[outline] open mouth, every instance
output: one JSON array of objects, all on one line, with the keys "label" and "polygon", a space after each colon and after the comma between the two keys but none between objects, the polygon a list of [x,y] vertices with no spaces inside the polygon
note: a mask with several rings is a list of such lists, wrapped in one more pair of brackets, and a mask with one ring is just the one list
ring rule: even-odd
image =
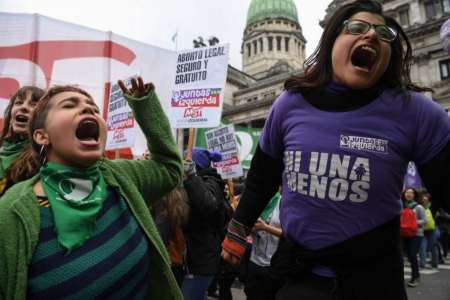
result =
[{"label": "open mouth", "polygon": [[79,140],[84,141],[98,141],[99,137],[99,126],[98,122],[92,119],[83,119],[78,125],[76,131],[76,136]]},{"label": "open mouth", "polygon": [[366,45],[361,45],[354,50],[351,57],[351,61],[353,65],[354,66],[364,70],[369,71],[371,70],[376,61],[377,57],[378,54],[376,49],[370,46]]},{"label": "open mouth", "polygon": [[29,120],[28,116],[24,115],[16,115],[15,120],[17,121],[15,122],[23,123],[27,123]]}]

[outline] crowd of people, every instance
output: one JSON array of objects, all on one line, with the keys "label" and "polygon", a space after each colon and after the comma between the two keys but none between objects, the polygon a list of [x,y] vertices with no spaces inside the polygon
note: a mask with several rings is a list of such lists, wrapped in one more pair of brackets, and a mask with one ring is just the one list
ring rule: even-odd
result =
[{"label": "crowd of people", "polygon": [[[384,14],[378,1],[359,0],[341,6],[328,21],[318,47],[306,63],[305,72],[286,81],[285,90],[275,102],[267,119],[244,186],[229,187],[211,163],[222,160],[220,153],[200,148],[182,154],[173,139],[169,122],[161,106],[153,85],[139,77],[131,79],[131,89],[119,81],[119,86],[147,140],[148,153],[138,160],[109,160],[104,156],[107,133],[106,124],[90,94],[77,86],[56,86],[44,91],[36,87],[24,86],[13,95],[5,111],[0,143],[0,299],[174,299],[203,300],[207,297],[232,300],[231,286],[238,280],[242,282],[247,299],[313,299],[318,300],[407,299],[403,269],[405,259],[412,268],[412,276],[406,285],[414,288],[420,281],[420,268],[436,268],[447,259],[450,237],[450,145],[450,120],[445,111],[422,93],[432,91],[414,84],[410,78],[411,46],[401,26],[392,18]],[[403,189],[403,178],[409,160],[416,163],[427,190]]]},{"label": "crowd of people", "polygon": [[[431,195],[424,189],[418,190],[411,188],[407,188],[403,191],[402,196],[404,211],[410,209],[415,223],[410,234],[401,232],[404,253],[412,270],[411,278],[406,285],[412,287],[416,287],[420,282],[420,269],[431,268],[437,270],[439,264],[444,264],[448,254],[448,249],[449,243],[448,236],[450,224],[450,215],[441,208],[434,214],[431,210]],[[408,229],[408,222],[405,217],[404,228]],[[431,259],[428,265],[429,256]],[[406,215],[408,212],[401,213]]]}]

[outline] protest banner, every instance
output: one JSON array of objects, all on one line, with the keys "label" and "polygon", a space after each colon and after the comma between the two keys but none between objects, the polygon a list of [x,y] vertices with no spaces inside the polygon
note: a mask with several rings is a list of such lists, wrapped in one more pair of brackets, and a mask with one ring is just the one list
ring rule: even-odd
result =
[{"label": "protest banner", "polygon": [[177,128],[207,128],[219,126],[221,117],[224,95],[224,89],[227,73],[228,57],[229,45],[218,45],[209,47],[192,49],[178,52],[175,70],[175,77],[170,104],[171,108],[170,113],[170,119],[172,127]]},{"label": "protest banner", "polygon": [[[177,53],[135,41],[115,34],[111,32],[105,32],[84,27],[35,14],[0,13],[0,91],[0,115],[2,116],[10,97],[22,85],[34,85],[45,89],[53,85],[76,85],[90,93],[106,119],[110,105],[110,95],[116,95],[117,90],[114,86],[118,79],[127,78],[134,75],[142,76],[144,80],[153,82],[164,110],[168,112],[174,78],[174,71],[177,59]],[[134,146],[130,148],[120,149],[132,157],[139,157],[147,148],[145,139],[140,129],[135,131]],[[114,157],[114,150],[110,156]]]},{"label": "protest banner", "polygon": [[228,125],[209,130],[205,132],[205,137],[208,150],[221,152],[222,156],[222,161],[213,163],[213,167],[217,169],[218,172],[222,177],[224,179],[243,176],[243,172],[242,167],[239,161],[238,149],[233,125]]}]

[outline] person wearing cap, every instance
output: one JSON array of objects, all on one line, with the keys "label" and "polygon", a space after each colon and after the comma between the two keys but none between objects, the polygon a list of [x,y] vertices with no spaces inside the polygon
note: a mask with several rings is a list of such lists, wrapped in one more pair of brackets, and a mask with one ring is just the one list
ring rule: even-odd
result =
[{"label": "person wearing cap", "polygon": [[232,210],[224,194],[225,184],[217,170],[211,167],[211,162],[217,162],[222,160],[222,156],[219,152],[215,152],[200,148],[194,148],[192,154],[192,161],[184,161],[184,176],[185,174],[184,186],[188,195],[190,208],[190,215],[185,234],[186,238],[186,274],[182,287],[183,296],[187,300],[194,300],[203,299],[207,289],[214,277],[219,272],[221,243],[226,231],[227,224],[231,217]]}]

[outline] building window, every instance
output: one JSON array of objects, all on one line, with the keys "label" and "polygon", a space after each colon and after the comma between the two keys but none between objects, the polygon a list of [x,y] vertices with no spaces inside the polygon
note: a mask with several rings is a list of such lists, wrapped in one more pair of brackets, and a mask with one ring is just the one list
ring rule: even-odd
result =
[{"label": "building window", "polygon": [[277,23],[275,24],[281,24],[281,21],[279,20],[274,21]]},{"label": "building window", "polygon": [[289,37],[285,37],[285,51],[288,52],[289,50],[289,44],[290,38]]},{"label": "building window", "polygon": [[442,9],[444,13],[450,13],[450,0],[442,0]]},{"label": "building window", "polygon": [[259,39],[260,49],[261,54],[263,51],[263,39],[261,38]]},{"label": "building window", "polygon": [[257,41],[256,40],[254,41],[253,42],[254,53],[256,56],[257,52]]},{"label": "building window", "polygon": [[434,2],[435,1],[428,1],[424,3],[425,7],[425,11],[427,20],[428,19],[430,19],[436,16],[436,8]]},{"label": "building window", "polygon": [[268,21],[268,24],[272,24],[274,22],[272,21]]},{"label": "building window", "polygon": [[446,59],[448,60],[441,61],[439,62],[440,66],[441,80],[450,79],[450,59]]},{"label": "building window", "polygon": [[279,36],[276,37],[277,43],[277,50],[280,51],[281,51],[281,42],[282,38]]},{"label": "building window", "polygon": [[247,54],[249,58],[251,55],[251,44],[249,43],[246,44],[247,48]]},{"label": "building window", "polygon": [[399,14],[400,24],[403,26],[409,26],[410,24],[409,15],[409,11],[408,9],[404,9],[400,11],[399,10]]},{"label": "building window", "polygon": [[267,50],[272,51],[273,51],[273,37],[268,37],[268,47],[269,49]]}]

